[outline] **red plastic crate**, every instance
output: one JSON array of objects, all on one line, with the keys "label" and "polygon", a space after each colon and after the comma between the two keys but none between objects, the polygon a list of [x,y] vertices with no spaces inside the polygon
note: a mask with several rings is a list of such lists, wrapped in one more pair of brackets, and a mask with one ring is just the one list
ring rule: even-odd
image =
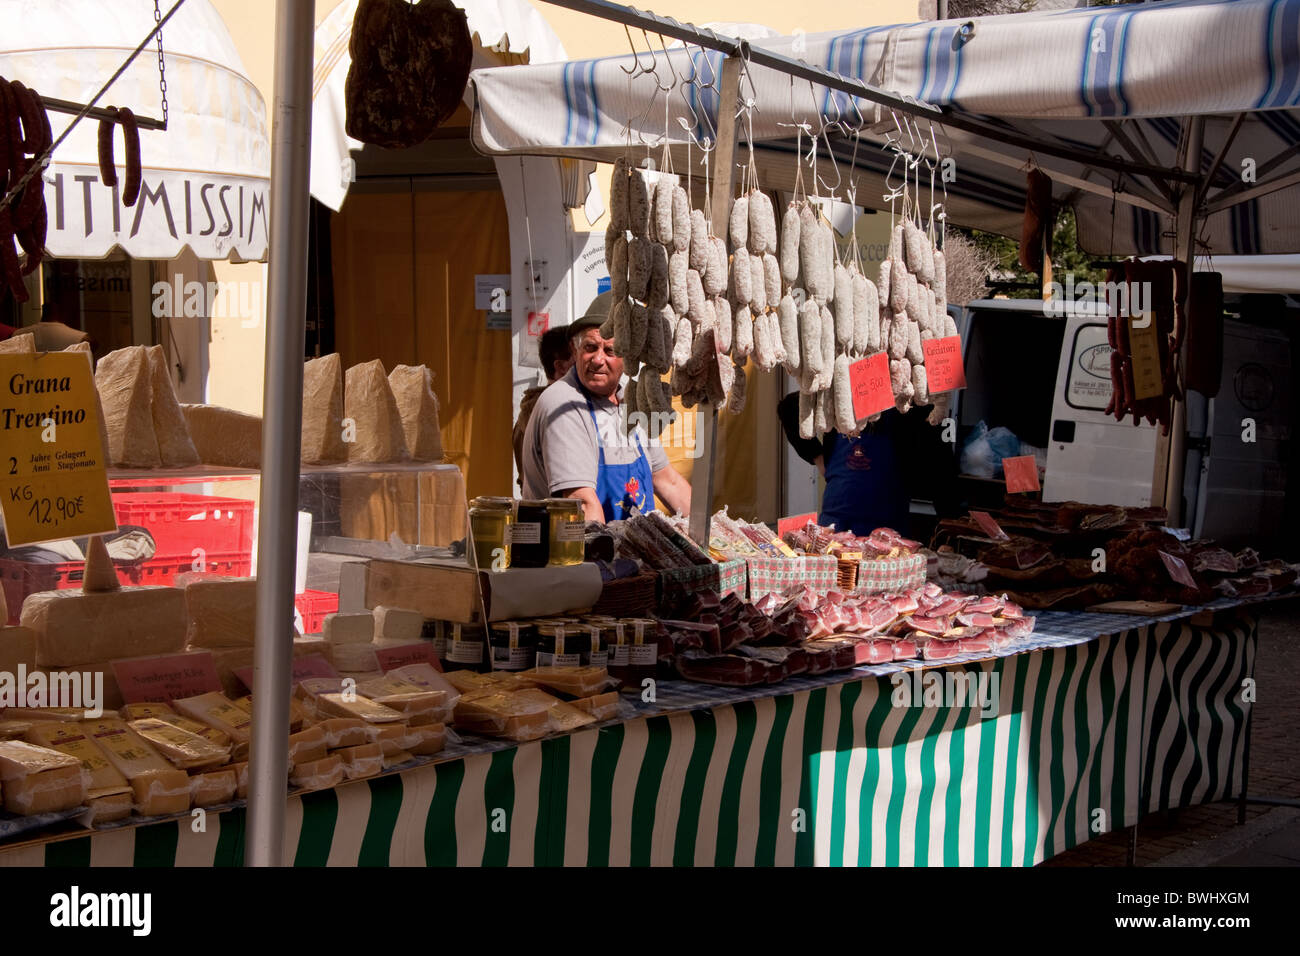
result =
[{"label": "red plastic crate", "polygon": [[303,620],[303,634],[319,634],[323,629],[324,620],[327,614],[334,613],[338,611],[339,597],[337,593],[309,589],[295,596],[295,604]]},{"label": "red plastic crate", "polygon": [[[85,562],[39,563],[0,558],[0,582],[4,591],[10,624],[17,624],[26,595],[45,590],[77,588],[81,586]],[[157,556],[138,565],[121,562],[115,564],[122,585],[171,585],[178,574],[194,570],[192,558]],[[251,554],[215,554],[208,552],[204,571],[225,576],[246,577],[252,574]]]},{"label": "red plastic crate", "polygon": [[173,492],[116,492],[112,497],[115,514],[119,525],[130,524],[146,528],[155,540],[157,557],[181,557],[192,562],[194,549],[201,548],[210,556],[240,554],[251,556],[256,529],[254,523],[254,504],[251,500]]}]

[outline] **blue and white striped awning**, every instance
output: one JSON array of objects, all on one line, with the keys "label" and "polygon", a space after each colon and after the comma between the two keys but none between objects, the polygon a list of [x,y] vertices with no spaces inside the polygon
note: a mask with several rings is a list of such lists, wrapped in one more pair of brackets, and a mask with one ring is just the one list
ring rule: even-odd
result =
[{"label": "blue and white striped awning", "polygon": [[[1087,161],[1093,153],[1162,168],[1176,168],[1191,116],[1205,120],[1199,175],[1207,179],[1197,248],[1217,254],[1300,253],[1300,0],[1192,0],[978,18],[964,40],[961,21],[938,21],[754,41],[754,45],[866,82],[1067,151],[1065,156],[1050,155],[936,124],[939,152],[955,157],[955,180],[947,184],[948,221],[1011,235],[1020,234],[1026,165],[1034,162],[1054,179],[1056,200],[1075,206],[1081,245],[1096,255],[1172,253],[1176,195],[1166,179],[1101,168]],[[487,154],[549,154],[611,160],[623,153],[660,158],[665,141],[679,172],[685,163],[689,128],[699,141],[716,129],[722,54],[691,47],[657,54],[656,75],[628,76],[633,54],[539,66],[474,71],[474,143]],[[823,189],[856,181],[859,203],[884,209],[884,177],[894,158],[879,147],[894,120],[864,100],[754,65],[740,95],[754,100],[753,137],[763,186],[789,190],[796,174],[794,122],[808,122],[815,131],[837,122],[867,126],[851,173],[855,142],[841,135],[830,136],[839,171],[822,157]],[[693,75],[701,81],[661,92],[672,80]]]}]

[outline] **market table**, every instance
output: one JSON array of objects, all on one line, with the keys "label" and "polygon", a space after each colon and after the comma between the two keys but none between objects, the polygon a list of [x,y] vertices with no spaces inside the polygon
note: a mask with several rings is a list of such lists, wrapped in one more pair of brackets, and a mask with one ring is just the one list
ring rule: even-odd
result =
[{"label": "market table", "polygon": [[[756,689],[723,688],[677,681],[659,682],[656,704],[636,703],[634,715],[575,733],[523,744],[467,739],[422,766],[289,798],[285,853],[296,865],[732,865],[951,864],[1034,865],[1099,833],[1132,825],[1145,813],[1234,797],[1244,788],[1243,752],[1250,701],[1242,701],[1244,682],[1253,675],[1258,618],[1242,601],[1224,601],[1156,618],[1089,613],[1040,613],[1034,634],[1002,653],[926,665],[926,670],[988,680],[997,712],[982,718],[979,702],[934,706],[897,706],[895,675],[916,669],[916,663],[878,665]],[[205,832],[195,833],[189,816],[87,833],[83,830],[0,849],[0,865],[239,865],[243,862],[245,810],[207,813]]]}]

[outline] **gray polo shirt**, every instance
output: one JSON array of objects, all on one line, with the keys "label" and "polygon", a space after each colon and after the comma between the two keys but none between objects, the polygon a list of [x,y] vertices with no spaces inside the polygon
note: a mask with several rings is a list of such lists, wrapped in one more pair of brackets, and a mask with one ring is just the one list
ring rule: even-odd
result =
[{"label": "gray polo shirt", "polygon": [[[545,390],[536,402],[524,437],[521,465],[524,498],[533,499],[552,497],[562,490],[577,488],[596,488],[599,454],[597,435],[575,367]],[[607,464],[629,464],[637,460],[638,448],[633,436],[625,436],[622,426],[621,404],[617,405],[607,398],[591,395],[591,401],[601,430]],[[634,434],[647,454],[652,473],[668,466],[668,459],[661,446],[651,444],[639,425]]]}]

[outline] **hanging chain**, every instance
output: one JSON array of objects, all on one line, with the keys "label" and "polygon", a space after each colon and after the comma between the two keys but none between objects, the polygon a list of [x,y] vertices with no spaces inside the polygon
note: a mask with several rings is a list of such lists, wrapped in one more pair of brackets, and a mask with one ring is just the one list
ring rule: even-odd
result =
[{"label": "hanging chain", "polygon": [[[161,27],[156,34],[159,73],[160,77],[159,83],[161,96],[162,125],[164,130],[167,128],[168,118],[167,83],[165,76],[165,60]],[[154,0],[155,14],[155,23],[161,25],[162,16],[158,0]]]}]

